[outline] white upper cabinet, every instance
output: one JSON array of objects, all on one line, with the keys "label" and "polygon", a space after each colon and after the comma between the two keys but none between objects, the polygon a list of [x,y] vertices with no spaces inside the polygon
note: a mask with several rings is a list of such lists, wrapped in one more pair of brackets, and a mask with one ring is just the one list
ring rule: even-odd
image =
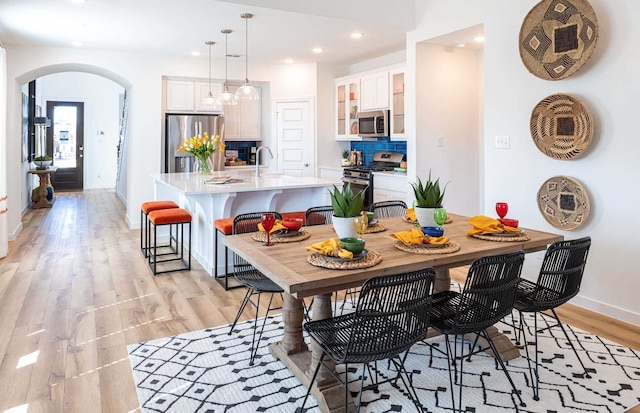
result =
[{"label": "white upper cabinet", "polygon": [[[260,96],[260,100],[249,100],[239,99],[237,105],[233,106],[223,106],[223,111],[225,127],[225,140],[258,141],[262,140],[261,132],[262,104],[261,87],[256,87]],[[233,88],[230,91],[235,92]]]},{"label": "white upper cabinet", "polygon": [[[214,104],[211,105],[203,104],[202,99],[208,95],[209,91],[209,82],[197,82],[186,80],[166,80],[166,112],[207,112],[218,113],[222,111],[221,107]],[[211,90],[215,98],[222,92],[222,85],[218,83],[211,83]]]},{"label": "white upper cabinet", "polygon": [[390,110],[390,138],[393,140],[406,140],[405,125],[406,120],[405,111],[405,93],[404,88],[405,68],[399,68],[390,71]]},{"label": "white upper cabinet", "polygon": [[389,109],[389,71],[378,72],[361,76],[360,80],[361,86],[361,93],[360,102],[362,111],[381,109]]},{"label": "white upper cabinet", "polygon": [[336,107],[337,111],[336,136],[336,140],[359,140],[358,133],[358,129],[357,114],[359,110],[360,86],[360,80],[358,76],[354,78],[341,79],[336,81]]},{"label": "white upper cabinet", "polygon": [[[203,99],[209,95],[209,82],[195,82],[195,105],[196,111],[201,112],[222,112],[222,106],[215,103],[215,102],[211,104],[203,103]],[[211,91],[215,99],[222,93],[223,89],[222,84],[218,83],[211,83]]]}]

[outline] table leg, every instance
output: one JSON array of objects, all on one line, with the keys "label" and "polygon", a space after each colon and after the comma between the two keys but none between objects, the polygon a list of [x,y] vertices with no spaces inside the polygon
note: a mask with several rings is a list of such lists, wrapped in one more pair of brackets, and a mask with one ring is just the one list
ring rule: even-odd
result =
[{"label": "table leg", "polygon": [[434,293],[445,291],[449,291],[451,283],[451,279],[449,269],[435,269],[436,275],[434,285]]},{"label": "table leg", "polygon": [[[303,339],[302,332],[303,309],[301,300],[296,299],[285,293],[284,295],[283,312],[284,332],[282,341],[270,345],[269,350],[274,357],[284,363],[287,367],[300,381],[304,386],[308,387],[320,356],[320,349],[317,344],[312,342],[312,351],[309,351],[307,346]],[[318,402],[321,411],[325,413],[334,412],[345,412],[344,405],[344,388],[322,367],[312,389],[312,393]],[[315,295],[313,306],[313,319],[317,320],[331,317],[331,294]],[[349,405],[347,411],[355,411],[355,405],[349,395]],[[333,363],[325,358],[325,363],[334,369]]]}]

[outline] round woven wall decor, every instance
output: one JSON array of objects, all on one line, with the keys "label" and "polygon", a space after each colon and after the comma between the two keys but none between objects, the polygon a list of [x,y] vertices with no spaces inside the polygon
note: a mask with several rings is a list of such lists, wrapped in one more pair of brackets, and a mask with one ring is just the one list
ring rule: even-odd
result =
[{"label": "round woven wall decor", "polygon": [[589,215],[590,209],[590,203],[587,191],[579,182],[571,178],[564,176],[555,176],[544,182],[537,194],[537,201],[538,207],[542,215],[550,224],[556,228],[564,230],[573,230],[583,225],[586,221]]},{"label": "round woven wall decor", "polygon": [[598,37],[598,25],[595,12],[587,0],[543,0],[535,6],[526,16],[521,27],[519,38],[519,48],[521,59],[528,70],[537,77],[547,80],[558,80],[570,76],[582,67],[593,53]]},{"label": "round woven wall decor", "polygon": [[562,94],[555,94],[545,98],[534,107],[530,120],[530,130],[533,141],[541,152],[552,158],[562,160],[568,160],[580,157],[592,142],[594,131],[594,124],[592,116],[588,108],[578,99],[570,95]]}]

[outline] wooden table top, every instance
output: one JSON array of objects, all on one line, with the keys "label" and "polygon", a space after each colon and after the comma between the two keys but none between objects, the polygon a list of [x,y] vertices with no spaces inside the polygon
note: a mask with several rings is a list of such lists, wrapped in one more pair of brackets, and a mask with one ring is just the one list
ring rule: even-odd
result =
[{"label": "wooden table top", "polygon": [[405,231],[412,228],[412,224],[405,222],[400,218],[388,218],[380,220],[388,229],[382,232],[365,234],[366,249],[378,251],[382,256],[382,262],[370,268],[347,270],[336,270],[313,266],[307,262],[307,256],[311,254],[305,247],[336,236],[332,225],[325,225],[304,227],[311,234],[310,238],[299,242],[279,243],[267,247],[251,238],[251,234],[242,234],[223,237],[223,242],[231,249],[280,286],[288,293],[297,298],[336,291],[360,285],[366,280],[375,276],[412,271],[432,266],[435,270],[444,270],[469,264],[476,259],[485,256],[517,251],[521,249],[528,253],[546,249],[549,244],[563,240],[563,236],[529,229],[524,229],[532,240],[513,242],[500,242],[480,240],[466,235],[471,227],[467,217],[450,213],[453,222],[444,225],[445,235],[462,246],[459,251],[447,254],[414,254],[400,250],[394,246],[396,240],[389,235],[394,232]]}]

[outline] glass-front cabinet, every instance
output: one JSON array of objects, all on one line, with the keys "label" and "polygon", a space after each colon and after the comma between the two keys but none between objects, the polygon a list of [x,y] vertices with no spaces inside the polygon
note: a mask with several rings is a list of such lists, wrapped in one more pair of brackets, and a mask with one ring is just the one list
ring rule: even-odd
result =
[{"label": "glass-front cabinet", "polygon": [[359,109],[360,85],[359,78],[350,78],[336,81],[336,103],[337,117],[336,140],[358,140],[358,129],[357,114]]},{"label": "glass-front cabinet", "polygon": [[405,89],[404,84],[405,68],[398,68],[390,71],[391,104],[390,111],[391,117],[390,121],[391,139],[406,140],[405,125]]}]

